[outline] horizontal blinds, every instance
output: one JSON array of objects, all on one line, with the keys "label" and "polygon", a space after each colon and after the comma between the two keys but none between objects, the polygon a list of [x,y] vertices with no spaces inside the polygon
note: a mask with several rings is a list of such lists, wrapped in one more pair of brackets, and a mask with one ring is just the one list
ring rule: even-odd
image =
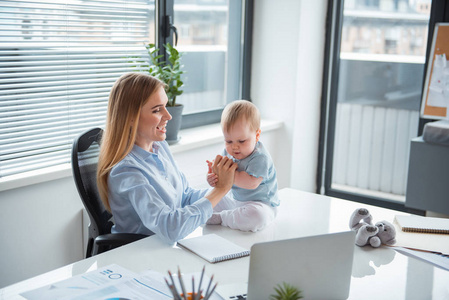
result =
[{"label": "horizontal blinds", "polygon": [[104,127],[109,91],[117,78],[126,72],[143,71],[133,63],[135,58],[145,56],[144,44],[149,42],[150,30],[154,31],[154,0],[87,0],[9,1],[1,0],[0,5],[0,177],[7,176],[42,168],[70,162],[70,153],[73,139],[82,132],[93,127]]}]

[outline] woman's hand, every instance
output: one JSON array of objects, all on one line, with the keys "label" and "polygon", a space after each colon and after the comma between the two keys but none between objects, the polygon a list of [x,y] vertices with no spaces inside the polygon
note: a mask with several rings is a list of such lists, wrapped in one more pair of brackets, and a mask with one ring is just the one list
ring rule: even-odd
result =
[{"label": "woman's hand", "polygon": [[235,163],[229,158],[225,156],[217,155],[213,163],[212,168],[212,172],[218,176],[218,180],[215,186],[217,188],[221,188],[226,189],[226,192],[230,190],[234,182],[235,171],[237,168],[237,164]]},{"label": "woman's hand", "polygon": [[237,168],[237,164],[227,157],[224,157],[218,154],[212,165],[212,173],[218,176],[218,180],[215,185],[214,189],[208,194],[207,193],[206,197],[211,203],[214,208],[219,202],[228,192],[231,188],[234,182],[235,172]]}]

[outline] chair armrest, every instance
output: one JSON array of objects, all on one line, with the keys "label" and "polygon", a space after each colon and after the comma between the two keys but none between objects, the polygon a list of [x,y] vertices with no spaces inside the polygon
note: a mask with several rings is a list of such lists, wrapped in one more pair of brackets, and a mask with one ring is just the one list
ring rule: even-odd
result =
[{"label": "chair armrest", "polygon": [[107,234],[101,235],[96,238],[94,243],[98,246],[102,246],[107,245],[114,247],[113,248],[124,245],[139,240],[143,238],[148,237],[148,235],[139,234],[127,233],[109,233],[111,234]]}]

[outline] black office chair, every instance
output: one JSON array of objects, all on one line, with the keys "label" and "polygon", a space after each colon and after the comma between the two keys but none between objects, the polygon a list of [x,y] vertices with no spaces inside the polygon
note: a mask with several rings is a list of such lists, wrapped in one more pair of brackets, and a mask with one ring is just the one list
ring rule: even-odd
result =
[{"label": "black office chair", "polygon": [[99,148],[103,131],[101,128],[94,128],[83,133],[78,137],[74,141],[72,149],[72,171],[76,186],[82,201],[90,219],[88,243],[86,254],[86,258],[132,242],[147,237],[147,235],[124,233],[111,233],[111,228],[113,224],[112,214],[106,210],[100,198],[97,187],[96,176]]}]

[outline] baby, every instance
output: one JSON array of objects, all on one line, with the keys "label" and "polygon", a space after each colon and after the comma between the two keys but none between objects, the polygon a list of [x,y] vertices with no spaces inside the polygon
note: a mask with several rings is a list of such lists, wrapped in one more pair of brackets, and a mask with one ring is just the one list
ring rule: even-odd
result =
[{"label": "baby", "polygon": [[[222,114],[221,125],[225,141],[225,150],[223,154],[234,160],[238,165],[233,186],[229,194],[218,203],[212,216],[205,224],[214,225],[221,225],[236,229],[255,232],[262,229],[274,220],[280,202],[277,192],[277,186],[276,171],[270,155],[259,140],[260,136],[260,113],[254,104],[245,100],[237,100],[227,105]],[[219,179],[211,170],[212,162],[208,161],[209,169],[207,180],[210,186],[214,186]]]}]

